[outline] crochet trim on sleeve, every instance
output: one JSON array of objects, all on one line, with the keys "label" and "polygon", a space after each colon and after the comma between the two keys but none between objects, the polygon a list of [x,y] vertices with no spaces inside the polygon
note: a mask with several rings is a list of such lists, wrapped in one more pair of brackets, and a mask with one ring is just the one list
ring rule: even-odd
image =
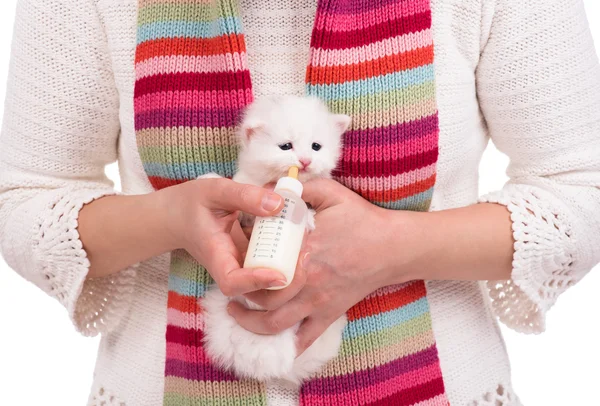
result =
[{"label": "crochet trim on sleeve", "polygon": [[97,390],[93,391],[88,401],[87,406],[126,406],[126,403],[123,402],[113,394],[106,389],[101,385]]},{"label": "crochet trim on sleeve", "polygon": [[44,290],[66,307],[77,330],[88,337],[106,332],[113,328],[127,309],[135,278],[134,266],[108,277],[95,279],[86,279],[90,264],[78,233],[78,215],[83,205],[113,192],[86,189],[69,191],[56,196],[42,213],[35,225],[33,244],[33,253],[39,272],[46,281]]},{"label": "crochet trim on sleeve", "polygon": [[493,390],[488,392],[481,396],[481,398],[468,403],[468,406],[521,406],[521,402],[517,396],[510,387],[502,384],[500,384]]},{"label": "crochet trim on sleeve", "polygon": [[516,331],[526,333],[542,333],[545,329],[545,315],[557,300],[558,296],[579,280],[573,268],[576,249],[567,217],[558,208],[553,206],[551,198],[540,198],[541,191],[533,187],[509,185],[502,191],[483,196],[480,201],[505,205],[511,214],[514,245],[513,267],[511,280],[503,281],[488,281],[487,284],[492,302],[492,309],[503,323]]}]

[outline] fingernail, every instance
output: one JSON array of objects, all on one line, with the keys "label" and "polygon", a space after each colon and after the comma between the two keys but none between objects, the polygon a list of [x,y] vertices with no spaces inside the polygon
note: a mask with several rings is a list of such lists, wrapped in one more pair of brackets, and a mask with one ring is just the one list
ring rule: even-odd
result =
[{"label": "fingernail", "polygon": [[282,287],[287,285],[287,280],[283,280],[279,279],[280,280],[276,280],[269,283],[269,287]]},{"label": "fingernail", "polygon": [[231,303],[227,305],[227,311],[229,315],[233,315],[234,311],[233,305]]},{"label": "fingernail", "polygon": [[268,211],[272,211],[276,209],[280,206],[282,198],[277,194],[273,193],[267,193],[263,198],[262,203],[262,207],[263,209]]},{"label": "fingernail", "polygon": [[310,258],[310,253],[308,252],[304,254],[302,258],[301,263],[302,268],[306,268],[306,264],[307,265]]}]

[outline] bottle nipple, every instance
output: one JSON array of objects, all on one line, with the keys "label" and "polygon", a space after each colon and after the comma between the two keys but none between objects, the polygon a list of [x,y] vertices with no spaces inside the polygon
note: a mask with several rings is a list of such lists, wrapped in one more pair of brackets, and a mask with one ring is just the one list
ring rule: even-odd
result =
[{"label": "bottle nipple", "polygon": [[275,188],[275,192],[285,189],[293,192],[299,197],[302,195],[303,187],[302,183],[298,180],[299,172],[299,168],[294,166],[293,166],[288,169],[288,175],[280,178],[277,183]]},{"label": "bottle nipple", "polygon": [[299,169],[298,167],[293,166],[289,168],[288,173],[288,177],[295,179],[298,179]]}]

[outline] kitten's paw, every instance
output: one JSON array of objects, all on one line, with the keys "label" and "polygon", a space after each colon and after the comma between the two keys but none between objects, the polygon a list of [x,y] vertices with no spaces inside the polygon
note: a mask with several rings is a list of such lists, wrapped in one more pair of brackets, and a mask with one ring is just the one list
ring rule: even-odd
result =
[{"label": "kitten's paw", "polygon": [[314,230],[316,226],[315,221],[315,219],[316,211],[312,209],[309,209],[307,216],[307,226],[306,226],[309,232],[315,231]]},{"label": "kitten's paw", "polygon": [[215,173],[207,173],[209,174],[205,174],[198,177],[197,179],[214,179],[221,178],[223,177]]},{"label": "kitten's paw", "polygon": [[302,354],[296,359],[293,369],[286,379],[295,383],[300,383],[308,379],[323,368],[325,364],[338,355],[342,340],[342,334],[347,322],[346,314],[338,319]]},{"label": "kitten's paw", "polygon": [[246,330],[237,324],[227,311],[228,298],[223,295],[217,288],[211,288],[202,301],[202,306],[204,310],[204,347],[209,357],[221,367],[231,371],[239,377],[266,381],[272,379],[284,379],[291,373],[296,357],[295,334],[296,329],[289,329],[277,335],[257,335]]}]

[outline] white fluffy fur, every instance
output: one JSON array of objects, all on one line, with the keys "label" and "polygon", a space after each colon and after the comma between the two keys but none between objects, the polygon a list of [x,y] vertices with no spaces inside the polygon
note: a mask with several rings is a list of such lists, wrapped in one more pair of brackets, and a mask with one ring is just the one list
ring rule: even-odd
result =
[{"label": "white fluffy fur", "polygon": [[259,307],[240,297],[233,299],[224,296],[218,288],[211,288],[203,300],[203,305],[205,313],[205,348],[210,358],[224,368],[233,371],[237,376],[264,381],[280,379],[298,385],[323,367],[322,366],[337,355],[341,342],[342,332],[346,324],[346,316],[337,319],[303,354],[297,357],[295,337],[299,324],[276,335],[261,335],[250,332],[239,326],[233,318],[228,314],[226,309],[230,300],[237,300],[251,308]]},{"label": "white fluffy fur", "polygon": [[[239,169],[233,179],[238,182],[262,186],[285,176],[290,166],[301,166],[301,160],[311,160],[310,164],[300,172],[300,180],[305,181],[315,177],[330,177],[338,161],[341,150],[341,136],[350,125],[350,117],[343,115],[332,114],[319,99],[308,97],[285,96],[264,98],[253,103],[247,110],[239,132],[241,148],[239,158]],[[232,371],[238,376],[262,381],[283,380],[298,385],[322,368],[324,364],[337,355],[341,342],[342,332],[346,324],[346,316],[337,319],[303,354],[297,357],[295,337],[299,324],[276,335],[260,335],[252,333],[240,327],[226,311],[229,300],[236,300],[250,308],[260,311],[260,307],[242,297],[230,298],[224,296],[217,286],[212,286],[202,302],[205,314],[205,348],[209,356],[222,367]],[[308,230],[314,229],[314,212],[310,212]],[[292,143],[293,149],[285,151],[279,147],[286,143]],[[312,150],[313,142],[322,146],[319,151]]]},{"label": "white fluffy fur", "polygon": [[[310,166],[300,173],[300,180],[304,181],[316,177],[329,177],[337,164],[341,151],[341,136],[350,124],[350,116],[331,113],[323,102],[313,97],[280,96],[263,98],[250,105],[245,114],[239,133],[241,148],[238,161],[239,168],[234,179],[240,182],[261,185],[275,181],[286,175],[290,166],[300,166],[300,159],[307,158],[312,160]],[[289,142],[293,144],[293,150],[282,151],[279,146]],[[323,147],[318,151],[312,150],[312,145],[315,141]]]}]

